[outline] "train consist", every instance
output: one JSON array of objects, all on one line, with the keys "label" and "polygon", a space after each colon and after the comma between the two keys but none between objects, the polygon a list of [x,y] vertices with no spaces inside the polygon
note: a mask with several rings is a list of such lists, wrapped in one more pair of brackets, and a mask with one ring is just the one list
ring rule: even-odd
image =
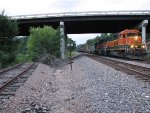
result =
[{"label": "train consist", "polygon": [[117,38],[111,38],[111,40],[106,39],[102,39],[95,43],[94,46],[90,47],[88,47],[84,50],[87,51],[91,53],[100,54],[110,56],[108,55],[113,55],[123,57],[128,57],[130,56],[134,57],[138,56],[138,57],[140,56],[144,56],[146,53],[146,47],[143,43],[142,45],[142,37],[140,31],[136,30],[130,30],[126,29],[126,30],[120,32],[117,36]]}]

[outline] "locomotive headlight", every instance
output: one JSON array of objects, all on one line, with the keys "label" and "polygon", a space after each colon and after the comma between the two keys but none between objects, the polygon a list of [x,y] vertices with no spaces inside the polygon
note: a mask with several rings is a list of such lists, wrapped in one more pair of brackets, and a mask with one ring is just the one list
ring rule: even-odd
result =
[{"label": "locomotive headlight", "polygon": [[142,45],[142,48],[145,48],[145,45]]},{"label": "locomotive headlight", "polygon": [[132,45],[129,47],[133,48],[135,46]]},{"label": "locomotive headlight", "polygon": [[136,36],[135,39],[136,40],[139,38]]}]

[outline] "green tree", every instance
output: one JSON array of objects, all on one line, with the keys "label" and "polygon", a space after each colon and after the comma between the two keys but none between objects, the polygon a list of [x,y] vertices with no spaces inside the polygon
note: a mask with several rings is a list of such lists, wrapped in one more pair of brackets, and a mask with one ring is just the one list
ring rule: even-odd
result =
[{"label": "green tree", "polygon": [[77,51],[83,51],[81,50],[85,49],[86,45],[84,44],[81,44],[77,45],[76,49],[77,47]]},{"label": "green tree", "polygon": [[[71,39],[72,38],[67,37],[67,45],[70,44],[74,45],[72,46],[71,47],[71,51],[74,51],[76,48],[76,42]],[[70,47],[69,46],[69,48],[70,48]]]},{"label": "green tree", "polygon": [[101,38],[101,36],[96,36],[96,37],[92,39],[88,39],[85,44],[87,46],[93,46],[97,41],[98,43]]},{"label": "green tree", "polygon": [[90,45],[89,46],[94,44],[95,42],[95,38],[93,39],[89,39],[86,41],[86,45]]},{"label": "green tree", "polygon": [[17,37],[17,45],[18,43],[17,49],[17,53],[26,54],[27,54],[27,43],[29,36],[25,36],[20,38]]},{"label": "green tree", "polygon": [[21,36],[15,38],[16,40],[16,48],[17,46],[16,54],[15,63],[19,63],[27,61],[31,61],[31,60],[27,52],[27,43],[29,36],[25,36],[21,37],[23,36],[19,37]]},{"label": "green tree", "polygon": [[18,33],[18,26],[17,22],[13,20],[4,14],[4,11],[2,11],[2,13],[0,15],[0,56],[1,54],[0,61],[0,67],[2,67],[13,62],[15,59],[15,53],[16,47],[15,42],[15,40],[16,42],[15,37]]},{"label": "green tree", "polygon": [[55,57],[59,57],[60,55],[60,32],[57,30],[56,30],[49,26],[44,26],[43,28],[37,27],[39,28],[31,28],[30,31],[30,35],[28,40],[27,45],[29,52],[29,53],[33,60],[35,60],[48,59],[48,63],[50,63],[52,58]]}]

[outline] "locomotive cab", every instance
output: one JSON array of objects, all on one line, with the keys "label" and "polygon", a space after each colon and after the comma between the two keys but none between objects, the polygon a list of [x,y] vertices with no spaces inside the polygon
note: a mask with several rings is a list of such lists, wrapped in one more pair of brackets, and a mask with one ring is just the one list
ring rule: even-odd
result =
[{"label": "locomotive cab", "polygon": [[124,47],[124,50],[126,54],[142,55],[144,55],[146,52],[145,46],[146,45],[142,44],[142,38],[141,33],[137,30],[125,30],[120,33],[120,38],[119,38],[121,41],[121,46],[123,43]]}]

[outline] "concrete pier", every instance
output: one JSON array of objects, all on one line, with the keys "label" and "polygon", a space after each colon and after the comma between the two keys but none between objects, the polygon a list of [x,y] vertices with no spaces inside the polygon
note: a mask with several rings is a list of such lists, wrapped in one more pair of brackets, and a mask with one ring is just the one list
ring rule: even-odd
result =
[{"label": "concrete pier", "polygon": [[147,51],[146,40],[146,27],[148,24],[148,20],[143,20],[138,26],[139,29],[142,29],[142,44],[144,44],[146,48]]},{"label": "concrete pier", "polygon": [[62,20],[60,23],[60,30],[61,38],[60,47],[61,55],[61,59],[65,59],[65,35],[64,30],[65,32],[64,28],[65,30],[64,26],[64,22]]}]

